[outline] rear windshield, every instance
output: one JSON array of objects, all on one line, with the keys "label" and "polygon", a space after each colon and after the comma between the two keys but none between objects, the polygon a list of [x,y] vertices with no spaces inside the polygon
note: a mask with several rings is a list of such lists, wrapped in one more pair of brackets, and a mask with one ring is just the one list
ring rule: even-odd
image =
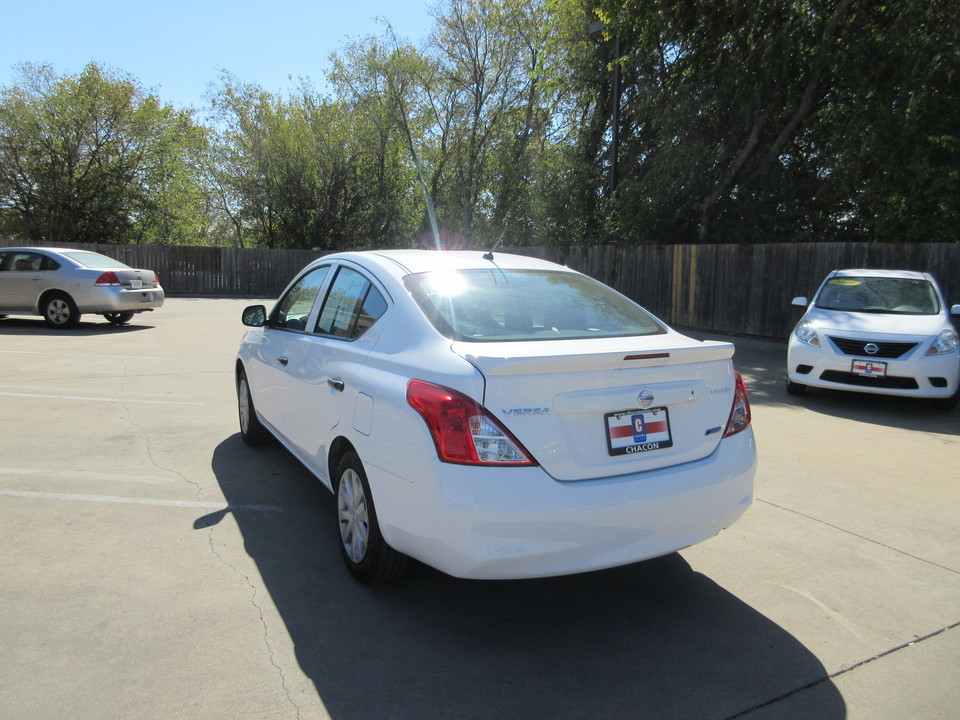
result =
[{"label": "rear windshield", "polygon": [[439,332],[452,339],[478,342],[592,338],[652,335],[667,332],[659,322],[641,308],[604,285],[588,277],[571,272],[479,269],[456,271],[440,271],[410,275],[405,280],[408,289]]},{"label": "rear windshield", "polygon": [[928,280],[922,279],[879,277],[835,277],[826,282],[817,297],[815,306],[822,309],[859,312],[914,315],[933,315],[940,313],[940,304],[935,288]]},{"label": "rear windshield", "polygon": [[87,251],[63,251],[63,255],[88,268],[98,269],[111,268],[127,268],[130,267],[117,260],[101,254]]}]

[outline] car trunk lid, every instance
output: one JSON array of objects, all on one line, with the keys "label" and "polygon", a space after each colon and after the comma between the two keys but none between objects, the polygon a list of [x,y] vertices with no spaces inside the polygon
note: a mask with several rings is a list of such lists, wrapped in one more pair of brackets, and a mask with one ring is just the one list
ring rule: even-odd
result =
[{"label": "car trunk lid", "polygon": [[485,378],[484,406],[519,440],[553,478],[564,481],[605,477],[656,469],[700,459],[713,452],[720,440],[733,402],[735,382],[731,359],[734,349],[731,343],[697,341],[674,332],[661,335],[604,339],[601,351],[596,340],[568,340],[504,343],[453,343],[453,350],[477,367]]}]

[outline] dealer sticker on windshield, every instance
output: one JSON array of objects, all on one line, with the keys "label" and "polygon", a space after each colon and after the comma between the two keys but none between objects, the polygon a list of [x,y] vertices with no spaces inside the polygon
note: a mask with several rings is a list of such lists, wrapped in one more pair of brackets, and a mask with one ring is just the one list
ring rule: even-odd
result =
[{"label": "dealer sticker on windshield", "polygon": [[649,452],[667,448],[673,445],[670,429],[667,407],[627,410],[605,414],[608,451],[611,456]]}]

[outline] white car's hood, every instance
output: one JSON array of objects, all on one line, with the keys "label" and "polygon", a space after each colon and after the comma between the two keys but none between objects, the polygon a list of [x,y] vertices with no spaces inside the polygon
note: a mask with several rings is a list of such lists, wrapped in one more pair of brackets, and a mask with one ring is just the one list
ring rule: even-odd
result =
[{"label": "white car's hood", "polygon": [[872,336],[904,336],[912,338],[930,337],[935,335],[949,324],[943,315],[909,315],[825,310],[814,308],[807,312],[803,319],[810,322],[820,331],[847,336],[866,334]]}]

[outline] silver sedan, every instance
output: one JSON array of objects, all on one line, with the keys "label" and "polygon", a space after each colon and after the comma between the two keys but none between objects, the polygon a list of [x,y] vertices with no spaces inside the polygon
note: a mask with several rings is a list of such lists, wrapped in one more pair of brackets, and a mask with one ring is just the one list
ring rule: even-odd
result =
[{"label": "silver sedan", "polygon": [[42,248],[0,247],[0,315],[41,315],[48,325],[57,328],[68,328],[76,325],[84,313],[101,314],[114,325],[122,325],[130,321],[135,314],[160,308],[164,302],[164,292],[154,271],[133,268],[105,255],[85,250]]}]

